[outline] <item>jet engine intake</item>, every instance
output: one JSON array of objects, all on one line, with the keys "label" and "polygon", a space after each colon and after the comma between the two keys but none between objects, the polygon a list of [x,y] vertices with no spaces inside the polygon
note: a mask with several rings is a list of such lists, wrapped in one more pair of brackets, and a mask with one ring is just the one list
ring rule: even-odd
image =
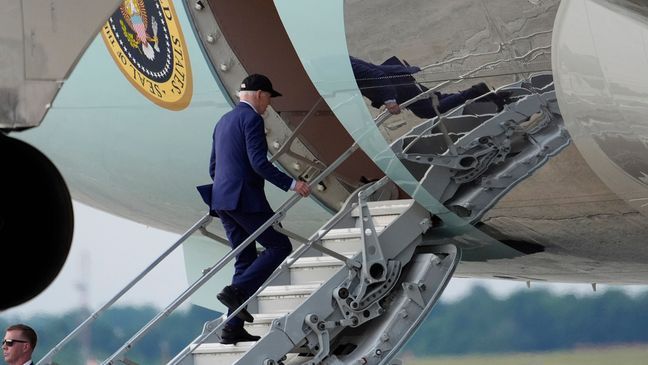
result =
[{"label": "jet engine intake", "polygon": [[70,193],[63,178],[56,167],[43,153],[27,143],[0,133],[0,156],[2,156],[2,172],[0,179],[0,241],[3,263],[0,267],[0,275],[3,279],[3,293],[0,297],[0,310],[10,308],[28,301],[40,293],[52,283],[64,265],[70,250],[73,233],[74,220]]}]

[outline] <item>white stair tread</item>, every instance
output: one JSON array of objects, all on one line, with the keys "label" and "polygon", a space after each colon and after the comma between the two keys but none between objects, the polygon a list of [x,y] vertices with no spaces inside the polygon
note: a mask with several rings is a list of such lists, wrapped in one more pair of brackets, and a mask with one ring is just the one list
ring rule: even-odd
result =
[{"label": "white stair tread", "polygon": [[[317,276],[331,271],[335,272],[345,264],[338,259],[326,255],[318,256],[300,257],[291,266],[291,275],[297,275],[298,280],[291,277],[292,282],[302,282],[307,284],[279,285],[267,286],[257,297],[259,311],[264,313],[254,313],[255,321],[247,329],[262,336],[261,328],[266,333],[274,321],[282,317],[303,303],[306,298],[318,290],[328,278],[322,278],[322,282],[316,282]],[[350,258],[358,254],[354,251],[362,246],[362,230],[358,227],[332,229],[323,237],[321,243],[345,256]],[[400,214],[411,206],[412,200],[391,201],[369,202],[369,208],[373,217],[376,231],[380,234],[392,221],[397,219]],[[242,342],[234,345],[225,345],[218,343],[205,343],[194,349],[193,354],[198,355],[212,355],[221,356],[222,361],[231,362],[231,358],[238,358],[255,346],[256,342]],[[351,215],[358,217],[359,209],[355,208]],[[300,364],[304,361],[293,362],[289,364]],[[289,355],[289,360],[294,360]]]},{"label": "white stair tread", "polygon": [[249,341],[251,342],[240,342],[236,344],[228,345],[217,343],[205,343],[200,345],[193,350],[193,354],[212,354],[235,353],[242,353],[246,352],[256,344],[256,342]]},{"label": "white stair tread", "polygon": [[[274,320],[288,314],[288,312],[278,312],[276,313],[262,313],[254,314],[254,320],[253,324],[270,323]],[[248,325],[250,324],[245,324]]]},{"label": "white stair tread", "polygon": [[[331,229],[323,238],[323,240],[346,239],[351,238],[360,238],[361,229],[358,227],[351,228]],[[376,224],[375,228],[378,233],[384,230],[385,226],[377,225]]]},{"label": "white stair tread", "polygon": [[[408,208],[412,204],[412,200],[394,200],[390,201],[384,201],[368,202],[368,206],[371,214],[375,216],[382,215],[397,215],[401,213]],[[352,209],[352,216],[357,217],[359,214],[359,208]]]},{"label": "white stair tread", "polygon": [[[317,256],[313,257],[302,257],[296,260],[291,266],[293,268],[318,267],[327,266],[341,266],[345,264],[343,262],[335,258],[328,256]],[[348,258],[353,257],[353,253],[340,253]]]},{"label": "white stair tread", "polygon": [[[203,344],[193,351],[193,355],[199,355],[203,354],[210,355],[232,355],[236,356],[239,354],[241,355],[251,349],[257,342],[241,342],[234,345],[225,345],[216,343],[210,344]],[[311,357],[298,357],[296,353],[292,353],[287,355],[287,362],[291,364],[301,364],[313,358]]]},{"label": "white stair tread", "polygon": [[279,296],[283,297],[297,295],[310,295],[319,288],[322,284],[304,284],[302,285],[289,285],[269,286],[260,293],[258,297]]}]

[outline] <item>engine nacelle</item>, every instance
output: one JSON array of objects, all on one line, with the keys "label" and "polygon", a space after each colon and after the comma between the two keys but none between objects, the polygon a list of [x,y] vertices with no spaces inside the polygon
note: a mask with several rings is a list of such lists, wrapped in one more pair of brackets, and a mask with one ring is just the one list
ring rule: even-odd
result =
[{"label": "engine nacelle", "polygon": [[58,170],[48,158],[34,147],[24,142],[4,135],[0,133],[0,156],[2,156],[2,173],[0,177],[0,244],[3,263],[0,267],[0,275],[3,279],[3,293],[0,297],[0,311],[23,303],[39,294],[52,283],[62,268],[67,258],[71,245],[74,224],[73,211],[70,194],[65,182]]}]

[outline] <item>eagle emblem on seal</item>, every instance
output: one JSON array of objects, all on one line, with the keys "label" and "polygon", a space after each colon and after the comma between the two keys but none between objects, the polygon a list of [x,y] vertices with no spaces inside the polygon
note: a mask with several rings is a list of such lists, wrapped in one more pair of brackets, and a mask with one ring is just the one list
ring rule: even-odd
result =
[{"label": "eagle emblem on seal", "polygon": [[[122,14],[123,18],[120,23],[123,33],[126,37],[131,47],[139,50],[150,60],[154,60],[156,52],[160,52],[157,35],[158,31],[158,24],[154,17],[151,20],[151,28],[153,35],[151,36],[147,33],[149,20],[144,2],[144,0],[125,0],[119,8]],[[133,33],[129,32],[129,28]]]}]

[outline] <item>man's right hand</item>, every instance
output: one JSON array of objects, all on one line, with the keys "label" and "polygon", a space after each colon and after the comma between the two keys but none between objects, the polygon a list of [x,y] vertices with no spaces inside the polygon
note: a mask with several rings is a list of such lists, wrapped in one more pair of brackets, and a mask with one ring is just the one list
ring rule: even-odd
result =
[{"label": "man's right hand", "polygon": [[395,114],[399,114],[401,111],[399,104],[396,102],[386,102],[385,105],[389,113],[395,115]]},{"label": "man's right hand", "polygon": [[295,185],[295,189],[294,190],[303,197],[305,197],[309,196],[310,192],[311,191],[309,186],[306,182],[298,180]]}]

